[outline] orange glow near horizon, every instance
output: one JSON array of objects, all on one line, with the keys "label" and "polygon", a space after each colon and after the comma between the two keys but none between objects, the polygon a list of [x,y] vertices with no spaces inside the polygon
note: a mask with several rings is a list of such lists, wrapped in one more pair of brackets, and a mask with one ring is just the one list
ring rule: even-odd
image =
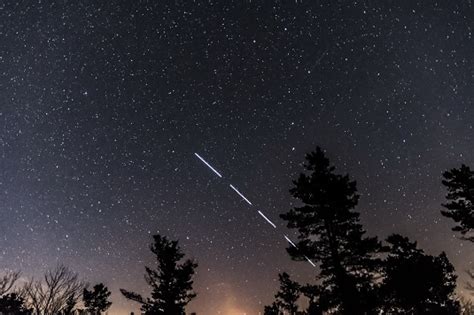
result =
[{"label": "orange glow near horizon", "polygon": [[224,314],[225,315],[246,315],[248,314],[243,311],[235,308],[231,308],[227,310],[226,310]]}]

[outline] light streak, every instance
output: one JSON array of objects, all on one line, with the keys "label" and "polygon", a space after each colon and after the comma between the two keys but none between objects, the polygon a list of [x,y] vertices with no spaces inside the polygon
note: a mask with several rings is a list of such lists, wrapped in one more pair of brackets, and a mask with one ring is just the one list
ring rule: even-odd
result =
[{"label": "light streak", "polygon": [[[193,154],[198,158],[209,168],[217,175],[221,178],[224,177],[215,169],[203,158],[197,153]],[[229,184],[232,189],[244,200],[252,207],[252,203],[235,187],[231,184]],[[260,216],[262,216],[266,221],[268,223],[274,228],[276,229],[277,228],[275,224],[267,217],[266,217],[262,211],[258,210],[257,210]],[[284,237],[287,242],[292,246],[297,249],[299,248],[296,245],[288,236],[284,234]],[[313,267],[317,266],[306,256],[303,257],[307,260],[308,264],[309,262]],[[326,52],[324,52],[322,56],[317,60],[317,63],[323,58]]]},{"label": "light streak", "polygon": [[314,267],[316,267],[316,266],[309,258],[305,256],[306,260]]},{"label": "light streak", "polygon": [[222,175],[215,169],[205,160],[198,154],[196,153],[194,153],[196,157],[197,157],[207,166],[216,174],[221,178],[222,178]]},{"label": "light streak", "polygon": [[258,211],[258,212],[269,224],[273,226],[273,228],[276,228],[276,225],[270,220],[259,210]]},{"label": "light streak", "polygon": [[285,239],[294,247],[297,248],[297,246],[290,240],[292,239],[290,239],[285,235],[284,234]]},{"label": "light streak", "polygon": [[241,193],[231,184],[230,183],[230,187],[241,197],[250,205],[252,205],[252,203]]}]

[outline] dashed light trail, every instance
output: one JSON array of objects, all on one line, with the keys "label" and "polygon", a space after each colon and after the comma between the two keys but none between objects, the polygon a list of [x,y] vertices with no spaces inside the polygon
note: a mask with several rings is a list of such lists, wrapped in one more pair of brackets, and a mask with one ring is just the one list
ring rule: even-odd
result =
[{"label": "dashed light trail", "polygon": [[[204,164],[216,174],[219,178],[223,178],[223,176],[212,166],[203,158],[197,153],[193,154]],[[254,206],[253,205],[250,200],[241,193],[236,187],[231,184],[229,184],[230,188],[250,206]],[[276,229],[277,227],[262,211],[258,210],[257,209],[258,214],[270,225],[274,228]],[[289,244],[297,249],[299,248],[296,245],[287,235],[283,235],[285,239]],[[313,267],[317,267],[316,266],[308,257],[304,256],[304,257]]]}]

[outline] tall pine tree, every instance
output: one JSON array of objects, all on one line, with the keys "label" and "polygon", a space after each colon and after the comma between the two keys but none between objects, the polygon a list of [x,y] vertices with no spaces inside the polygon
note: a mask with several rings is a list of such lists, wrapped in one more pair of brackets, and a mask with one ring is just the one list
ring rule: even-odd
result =
[{"label": "tall pine tree", "polygon": [[380,243],[376,237],[366,237],[365,232],[359,222],[359,213],[353,211],[358,202],[359,196],[356,189],[356,182],[350,180],[349,176],[335,174],[335,167],[331,166],[323,151],[318,147],[315,151],[306,156],[305,173],[299,176],[290,192],[296,198],[301,202],[301,206],[296,207],[287,213],[281,215],[282,219],[287,220],[287,226],[298,230],[298,237],[297,248],[289,247],[288,252],[294,260],[303,260],[307,258],[319,263],[321,284],[318,289],[321,293],[319,299],[320,304],[326,310],[337,310],[341,314],[369,314],[375,309],[375,293],[373,281],[374,274],[379,272],[381,261],[373,256],[382,249]]},{"label": "tall pine tree", "polygon": [[296,315],[298,311],[298,306],[297,302],[301,294],[300,290],[301,286],[297,282],[292,281],[288,273],[284,272],[281,274],[279,274],[280,290],[275,295],[276,300],[270,306],[266,306],[264,313],[266,315],[274,315],[283,314],[284,310],[288,315]]},{"label": "tall pine tree", "polygon": [[94,285],[93,290],[89,290],[86,288],[84,288],[83,293],[83,299],[84,305],[89,313],[92,315],[99,315],[107,310],[112,304],[109,300],[111,293],[106,286],[102,283],[97,283],[99,284]]},{"label": "tall pine tree", "polygon": [[441,212],[444,216],[448,217],[455,221],[458,224],[452,228],[455,231],[460,232],[462,238],[474,242],[474,172],[467,166],[463,164],[459,169],[452,169],[443,173],[443,179],[442,183],[447,187],[448,191],[446,198],[449,202],[443,205],[447,209]]},{"label": "tall pine tree", "polygon": [[146,273],[145,278],[147,282],[152,289],[151,297],[146,299],[136,293],[121,289],[122,294],[127,298],[142,304],[141,309],[145,315],[184,315],[186,306],[196,295],[192,289],[193,281],[192,279],[198,264],[193,261],[188,259],[181,263],[184,256],[179,246],[177,241],[171,241],[166,238],[159,235],[155,235],[151,250],[156,257],[156,267],[152,268],[146,267]]}]

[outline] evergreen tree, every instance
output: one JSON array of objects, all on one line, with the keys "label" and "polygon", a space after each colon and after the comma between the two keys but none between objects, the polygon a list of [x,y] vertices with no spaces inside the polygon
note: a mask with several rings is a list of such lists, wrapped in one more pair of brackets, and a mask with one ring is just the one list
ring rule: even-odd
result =
[{"label": "evergreen tree", "polygon": [[460,313],[459,302],[455,299],[456,277],[453,267],[444,253],[437,256],[426,255],[422,250],[417,248],[416,242],[410,242],[408,238],[397,235],[392,235],[386,239],[390,245],[388,257],[384,265],[384,279],[381,287],[382,297],[382,312],[390,314],[406,314],[413,315],[430,314],[447,315]]},{"label": "evergreen tree", "polygon": [[101,312],[105,312],[111,305],[113,303],[108,300],[111,294],[111,293],[108,289],[103,283],[99,283],[94,286],[92,291],[84,287],[83,295],[83,299],[84,305],[90,314],[97,315],[101,314]]},{"label": "evergreen tree", "polygon": [[305,166],[307,173],[299,176],[290,192],[302,205],[281,216],[287,223],[287,227],[297,229],[299,233],[297,247],[291,247],[287,250],[294,260],[304,260],[308,258],[320,264],[322,285],[323,289],[319,299],[325,310],[337,309],[340,314],[367,314],[375,308],[375,293],[373,281],[373,276],[380,268],[380,259],[374,258],[373,254],[381,250],[380,242],[375,238],[364,237],[365,232],[359,222],[359,213],[353,211],[358,202],[359,196],[356,191],[356,182],[350,180],[348,175],[343,176],[334,173],[335,168],[331,164],[319,146],[315,151],[306,156],[307,162]]},{"label": "evergreen tree", "polygon": [[270,306],[265,306],[264,309],[264,315],[280,315],[282,314],[279,309],[279,308],[274,301]]},{"label": "evergreen tree", "polygon": [[64,309],[59,313],[62,315],[71,315],[75,313],[75,307],[77,303],[77,298],[70,296],[67,300]]},{"label": "evergreen tree", "polygon": [[442,205],[447,209],[440,212],[445,216],[450,218],[458,224],[452,228],[453,231],[460,232],[462,238],[474,242],[474,172],[467,166],[463,164],[459,169],[452,169],[443,173],[443,178],[442,183],[448,188],[448,193],[446,197],[449,202]]},{"label": "evergreen tree", "polygon": [[324,307],[321,303],[321,298],[324,291],[321,286],[315,285],[306,285],[301,288],[301,292],[308,300],[308,306],[306,310],[303,314],[308,315],[321,315],[323,314],[323,310],[328,308],[329,307]]},{"label": "evergreen tree", "polygon": [[31,310],[30,310],[25,307],[24,300],[21,296],[19,296],[15,293],[9,293],[11,294],[7,294],[0,297],[0,314],[6,314],[25,315],[29,315],[31,314]]},{"label": "evergreen tree", "polygon": [[193,281],[192,279],[198,264],[191,260],[186,260],[180,263],[184,256],[179,246],[177,241],[171,241],[166,238],[159,235],[154,235],[154,242],[150,248],[153,253],[156,257],[156,267],[152,268],[146,267],[145,280],[152,289],[151,297],[146,299],[138,294],[121,289],[122,294],[127,298],[142,304],[141,308],[145,315],[184,315],[186,306],[196,295],[192,289]]},{"label": "evergreen tree", "polygon": [[275,295],[276,301],[270,306],[266,306],[264,314],[273,314],[275,311],[277,315],[283,312],[280,311],[287,311],[288,315],[293,315],[297,314],[298,308],[297,302],[300,296],[300,290],[301,286],[296,282],[291,280],[290,276],[285,272],[279,275],[280,289]]}]

